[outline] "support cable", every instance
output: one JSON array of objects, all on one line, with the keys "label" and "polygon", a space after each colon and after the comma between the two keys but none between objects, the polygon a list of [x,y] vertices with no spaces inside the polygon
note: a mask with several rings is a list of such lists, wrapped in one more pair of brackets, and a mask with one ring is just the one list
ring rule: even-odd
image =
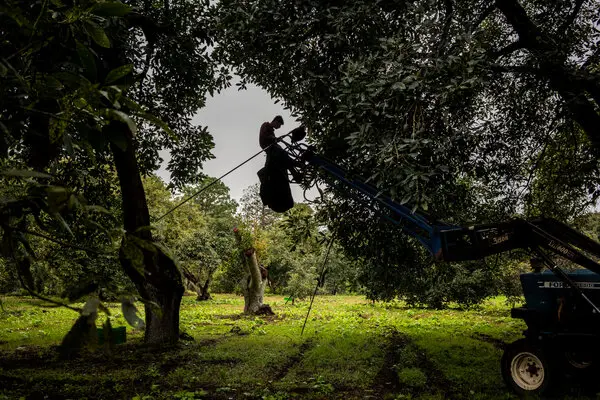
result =
[{"label": "support cable", "polygon": [[247,163],[262,153],[267,151],[270,147],[276,144],[277,142],[291,134],[291,132],[279,137],[276,142],[271,144],[252,156],[235,167],[219,177],[215,179],[187,198],[158,218],[153,222],[158,222],[171,213],[212,186],[225,177]]},{"label": "support cable", "polygon": [[301,335],[302,337],[308,318],[312,308],[313,302],[317,292],[319,286],[323,281],[326,264],[336,235],[332,235],[327,250],[321,269],[314,291],[311,297],[311,300],[304,323],[302,328]]}]

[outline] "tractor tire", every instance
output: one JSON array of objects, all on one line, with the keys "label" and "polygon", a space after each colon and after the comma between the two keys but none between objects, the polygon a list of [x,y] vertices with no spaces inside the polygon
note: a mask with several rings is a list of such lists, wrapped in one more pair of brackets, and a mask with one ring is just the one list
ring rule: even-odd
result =
[{"label": "tractor tire", "polygon": [[568,368],[574,371],[581,372],[593,370],[597,365],[597,361],[595,355],[591,352],[586,352],[564,351],[564,361]]},{"label": "tractor tire", "polygon": [[586,352],[581,350],[577,351],[565,351],[561,360],[561,365],[565,372],[565,376],[573,380],[578,384],[582,386],[591,393],[597,393],[600,389],[600,383],[598,379],[600,370],[600,358],[598,355],[597,351],[591,350]]},{"label": "tractor tire", "polygon": [[501,362],[501,369],[503,378],[507,386],[511,388],[515,393],[521,397],[536,396],[549,393],[556,383],[555,370],[550,359],[539,346],[526,339],[520,339],[507,346],[504,352]]}]

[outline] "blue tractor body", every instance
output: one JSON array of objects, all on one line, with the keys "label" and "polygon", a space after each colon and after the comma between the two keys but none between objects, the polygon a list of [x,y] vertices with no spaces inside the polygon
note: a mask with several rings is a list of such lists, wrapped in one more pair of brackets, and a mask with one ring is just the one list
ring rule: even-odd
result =
[{"label": "blue tractor body", "polygon": [[[520,278],[526,302],[524,306],[512,310],[512,317],[523,319],[528,327],[527,336],[541,336],[588,335],[600,334],[600,317],[591,312],[586,302],[558,277],[550,271],[521,274]],[[568,277],[573,281],[586,297],[596,304],[600,304],[600,275],[588,270],[583,269],[567,273]]]}]

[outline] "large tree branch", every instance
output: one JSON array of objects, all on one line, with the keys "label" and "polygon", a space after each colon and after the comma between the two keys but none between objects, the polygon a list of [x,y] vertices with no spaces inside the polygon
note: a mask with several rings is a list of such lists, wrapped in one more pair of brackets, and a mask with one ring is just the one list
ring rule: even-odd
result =
[{"label": "large tree branch", "polygon": [[[563,74],[556,74],[556,76],[550,78],[551,85],[554,87],[565,101],[574,118],[584,130],[595,148],[600,151],[600,116],[596,110],[598,102],[595,107],[593,102],[589,100],[579,84]],[[600,97],[600,93],[596,93],[595,99]]]},{"label": "large tree branch", "polygon": [[519,73],[537,75],[541,75],[541,70],[530,66],[524,65],[505,65],[491,64],[490,69],[495,72],[506,73]]},{"label": "large tree branch", "polygon": [[445,9],[445,16],[444,25],[439,45],[438,44],[437,56],[441,55],[447,45],[450,27],[452,22],[453,12],[453,5],[452,0],[443,0],[444,5]]},{"label": "large tree branch", "polygon": [[[136,80],[139,81],[140,91],[143,91],[143,81],[146,77],[150,69],[152,58],[155,54],[156,46],[159,36],[174,36],[176,33],[171,23],[162,24],[158,23],[153,19],[147,15],[135,12],[131,12],[126,17],[129,27],[136,27],[141,29],[146,39],[146,57],[144,67],[141,73],[137,75]],[[169,5],[168,1],[165,1],[165,15],[164,20],[169,21]],[[148,6],[145,2],[145,7]]]},{"label": "large tree branch", "polygon": [[243,240],[240,231],[236,228],[234,232],[238,245],[243,255],[242,260],[246,267],[251,279],[248,286],[249,289],[254,289],[259,287],[262,282],[262,278],[260,268],[256,256],[256,250],[252,247],[245,249],[243,247]]},{"label": "large tree branch", "polygon": [[504,15],[508,22],[518,34],[519,40],[523,45],[525,47],[529,49],[539,48],[543,44],[542,39],[546,37],[535,24],[531,21],[523,7],[521,6],[517,0],[496,0],[496,5]]},{"label": "large tree branch", "polygon": [[[538,28],[531,20],[524,9],[517,0],[496,0],[496,5],[519,36],[519,41],[523,44],[524,48],[528,49],[540,64],[539,75],[548,81],[553,89],[557,91],[565,102],[574,119],[586,133],[594,148],[600,152],[600,116],[596,110],[600,103],[600,85],[593,80],[583,79],[563,63],[567,55],[554,43],[552,39]],[[590,93],[595,101],[590,100],[589,95]]]},{"label": "large tree branch", "polygon": [[183,274],[185,278],[196,286],[197,286],[200,284],[199,280],[189,269],[184,266],[181,266],[181,269]]},{"label": "large tree branch", "polygon": [[150,230],[138,230],[141,228],[150,226],[150,218],[145,193],[138,166],[136,156],[135,146],[132,132],[126,124],[119,121],[113,121],[102,130],[108,137],[119,138],[125,146],[120,147],[113,142],[111,148],[118,177],[121,191],[124,223],[124,227],[127,232],[146,240],[152,240],[152,235]]},{"label": "large tree branch", "polygon": [[517,41],[510,44],[499,50],[494,52],[491,56],[496,59],[503,56],[508,55],[524,47],[522,43],[521,42],[517,40]]},{"label": "large tree branch", "polygon": [[577,17],[585,0],[577,0],[574,8],[572,12],[559,29],[558,32],[563,32],[565,31],[573,24]]}]

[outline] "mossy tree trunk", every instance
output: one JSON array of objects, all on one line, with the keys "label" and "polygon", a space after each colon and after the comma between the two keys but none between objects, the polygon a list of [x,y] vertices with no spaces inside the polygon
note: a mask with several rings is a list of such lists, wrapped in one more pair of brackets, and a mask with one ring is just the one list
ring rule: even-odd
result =
[{"label": "mossy tree trunk", "polygon": [[235,230],[236,237],[240,246],[241,254],[241,262],[246,266],[247,276],[244,282],[243,289],[245,302],[244,309],[244,314],[261,315],[272,315],[274,314],[271,308],[268,304],[264,304],[264,292],[268,282],[268,278],[266,269],[260,267],[256,255],[254,247],[242,248],[245,247],[239,230]]},{"label": "mossy tree trunk", "polygon": [[178,342],[179,336],[179,317],[180,305],[184,290],[182,275],[172,258],[163,247],[154,242],[150,229],[150,215],[134,149],[133,134],[125,123],[115,121],[107,126],[110,135],[118,135],[124,145],[118,146],[113,143],[111,147],[122,193],[123,215],[126,234],[119,253],[121,263],[125,272],[132,280],[145,303],[145,316],[146,320],[145,339],[146,343],[159,344]]}]

